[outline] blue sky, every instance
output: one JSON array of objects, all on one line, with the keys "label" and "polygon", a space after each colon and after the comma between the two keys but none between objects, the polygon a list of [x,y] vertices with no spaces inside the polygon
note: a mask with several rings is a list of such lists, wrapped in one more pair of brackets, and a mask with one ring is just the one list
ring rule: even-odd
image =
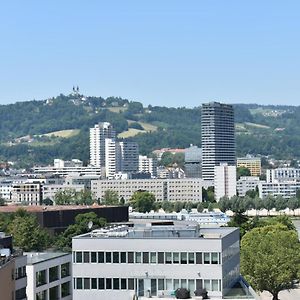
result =
[{"label": "blue sky", "polygon": [[253,0],[249,1],[214,0],[180,1],[173,0],[129,1],[74,0],[22,1],[7,0],[1,2],[0,20],[0,104],[36,99],[43,99],[63,93],[68,94],[74,84],[79,85],[83,94],[101,96],[119,96],[152,105],[181,106],[194,107],[211,100],[234,103],[285,104],[300,105],[300,1]]}]

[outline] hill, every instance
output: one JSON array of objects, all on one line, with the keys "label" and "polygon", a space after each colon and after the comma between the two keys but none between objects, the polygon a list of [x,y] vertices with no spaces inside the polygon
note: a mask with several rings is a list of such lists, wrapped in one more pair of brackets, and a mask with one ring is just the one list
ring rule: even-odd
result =
[{"label": "hill", "polygon": [[[139,142],[140,152],[146,155],[156,148],[169,147],[187,147],[191,144],[200,145],[201,131],[200,121],[201,117],[201,108],[173,108],[154,106],[143,107],[141,103],[117,97],[110,97],[106,99],[99,97],[88,97],[76,94],[71,94],[67,96],[62,95],[46,100],[21,102],[0,106],[0,160],[5,161],[14,161],[20,166],[30,166],[34,164],[45,164],[52,163],[53,158],[58,157],[65,159],[78,158],[87,163],[89,156],[89,128],[98,122],[105,121],[111,122],[115,128],[119,137]],[[280,159],[300,158],[300,107],[286,106],[263,106],[255,104],[234,104],[235,113],[237,148],[237,155],[253,154],[270,155]]]}]

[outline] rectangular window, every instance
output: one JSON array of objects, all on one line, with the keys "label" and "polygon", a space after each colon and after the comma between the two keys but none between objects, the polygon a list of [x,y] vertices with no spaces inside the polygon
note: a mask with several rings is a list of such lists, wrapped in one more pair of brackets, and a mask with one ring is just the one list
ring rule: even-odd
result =
[{"label": "rectangular window", "polygon": [[185,279],[181,279],[181,288],[187,288],[187,280]]},{"label": "rectangular window", "polygon": [[179,279],[174,279],[173,282],[173,286],[174,288],[172,289],[176,290],[180,287],[179,284]]},{"label": "rectangular window", "polygon": [[164,264],[164,252],[158,252],[158,263],[160,264]]},{"label": "rectangular window", "polygon": [[195,254],[193,253],[188,253],[188,260],[189,264],[194,264],[195,262]]},{"label": "rectangular window", "polygon": [[133,278],[129,278],[128,281],[128,290],[134,290],[134,279]]},{"label": "rectangular window", "polygon": [[119,252],[113,252],[113,263],[119,263]]},{"label": "rectangular window", "polygon": [[89,263],[90,261],[90,259],[89,254],[91,253],[87,252],[84,252],[84,263]]},{"label": "rectangular window", "polygon": [[181,264],[187,264],[187,253],[185,252],[181,252]]},{"label": "rectangular window", "polygon": [[104,263],[104,252],[98,252],[98,263]]},{"label": "rectangular window", "polygon": [[135,263],[141,263],[141,252],[135,252]]},{"label": "rectangular window", "polygon": [[70,276],[70,263],[64,263],[66,264],[62,264],[61,267],[61,278],[63,278],[69,276]]},{"label": "rectangular window", "polygon": [[121,278],[121,288],[122,290],[126,290],[127,288],[127,280],[125,278]]},{"label": "rectangular window", "polygon": [[155,279],[151,279],[151,296],[156,296],[157,294],[157,280]]},{"label": "rectangular window", "polygon": [[97,252],[91,252],[91,263],[97,263]]},{"label": "rectangular window", "polygon": [[107,252],[105,253],[106,259],[106,263],[111,263],[111,252]]},{"label": "rectangular window", "polygon": [[204,289],[208,290],[206,291],[211,291],[210,280],[203,280],[204,285]]},{"label": "rectangular window", "polygon": [[120,289],[120,283],[119,278],[113,278],[113,289],[116,290]]},{"label": "rectangular window", "polygon": [[66,282],[62,284],[61,285],[61,297],[63,298],[70,295],[71,294],[70,289],[70,282]]},{"label": "rectangular window", "polygon": [[97,289],[97,278],[91,278],[91,289]]},{"label": "rectangular window", "polygon": [[155,252],[151,252],[150,255],[150,259],[151,263],[156,264],[157,262],[157,253]]},{"label": "rectangular window", "polygon": [[173,264],[179,264],[179,252],[174,252],[173,255]]},{"label": "rectangular window", "polygon": [[121,252],[121,263],[126,263],[127,262],[126,259],[126,252]]},{"label": "rectangular window", "polygon": [[218,291],[219,290],[218,285],[218,280],[213,280],[211,281],[212,287],[212,291]]},{"label": "rectangular window", "polygon": [[102,290],[105,289],[105,283],[104,278],[98,278],[98,289]]},{"label": "rectangular window", "polygon": [[172,253],[170,252],[166,252],[165,255],[165,263],[168,264],[172,264]]},{"label": "rectangular window", "polygon": [[214,252],[212,253],[211,254],[211,264],[219,264],[219,253]]},{"label": "rectangular window", "polygon": [[106,278],[106,289],[112,289],[112,279],[110,278]]},{"label": "rectangular window", "polygon": [[83,285],[82,278],[76,278],[76,289],[83,289]]},{"label": "rectangular window", "polygon": [[59,299],[59,286],[55,286],[51,288],[49,290],[49,299]]},{"label": "rectangular window", "polygon": [[76,263],[82,263],[82,252],[76,252]]},{"label": "rectangular window", "polygon": [[204,264],[210,264],[210,253],[204,253]]},{"label": "rectangular window", "polygon": [[149,252],[143,252],[143,263],[144,263],[148,264],[149,262]]},{"label": "rectangular window", "polygon": [[84,289],[90,289],[90,278],[84,278]]},{"label": "rectangular window", "polygon": [[58,266],[53,267],[49,268],[49,282],[52,282],[58,280],[59,276],[59,270]]},{"label": "rectangular window", "polygon": [[158,290],[165,290],[164,283],[164,279],[158,279]]},{"label": "rectangular window", "polygon": [[196,290],[199,290],[203,288],[202,281],[202,279],[196,279]]},{"label": "rectangular window", "polygon": [[[46,300],[47,298],[47,293],[46,293],[47,291],[46,290],[36,293],[36,300]],[[26,297],[27,296],[23,297],[26,298]]]},{"label": "rectangular window", "polygon": [[188,280],[188,286],[187,288],[192,294],[195,290],[195,280],[191,279]]},{"label": "rectangular window", "polygon": [[46,276],[46,270],[42,270],[37,272],[36,273],[36,287],[38,287],[47,283]]},{"label": "rectangular window", "polygon": [[172,280],[173,279],[166,279],[166,289],[167,291],[171,291],[173,289]]},{"label": "rectangular window", "polygon": [[134,252],[128,252],[128,263],[134,263]]},{"label": "rectangular window", "polygon": [[202,264],[202,253],[200,252],[196,252],[196,264]]}]

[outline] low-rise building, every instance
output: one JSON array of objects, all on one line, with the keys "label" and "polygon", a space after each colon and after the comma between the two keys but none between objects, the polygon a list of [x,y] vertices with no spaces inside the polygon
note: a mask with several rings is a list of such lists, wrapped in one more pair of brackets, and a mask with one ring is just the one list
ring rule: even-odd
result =
[{"label": "low-rise building", "polygon": [[11,194],[11,202],[14,204],[23,204],[27,205],[32,206],[40,205],[42,202],[42,187],[41,183],[36,183],[24,182],[26,183],[14,184],[13,183]]},{"label": "low-rise building", "polygon": [[225,196],[229,198],[236,195],[236,166],[230,166],[226,163],[223,164],[223,163],[218,166],[213,167],[215,171],[214,179],[215,197],[216,201],[217,201],[221,200],[219,199]]},{"label": "low-rise building", "polygon": [[270,183],[278,181],[292,181],[297,180],[295,181],[300,181],[300,169],[294,168],[277,168],[275,169],[270,169],[266,170],[266,180],[269,184]]},{"label": "low-rise building", "polygon": [[299,190],[300,188],[300,182],[294,181],[283,181],[269,182],[261,181],[258,186],[259,190],[259,196],[260,198],[264,198],[268,196],[269,195],[276,197],[277,196],[281,196],[286,199],[293,198],[291,197],[296,197],[297,190]]},{"label": "low-rise building", "polygon": [[236,185],[237,191],[238,196],[244,197],[245,196],[247,191],[254,190],[258,187],[260,181],[259,177],[251,176],[243,176],[237,181]]},{"label": "low-rise building", "polygon": [[250,170],[251,177],[252,176],[260,176],[261,174],[261,158],[259,157],[245,156],[247,157],[237,158],[237,168],[242,167],[244,167]]}]

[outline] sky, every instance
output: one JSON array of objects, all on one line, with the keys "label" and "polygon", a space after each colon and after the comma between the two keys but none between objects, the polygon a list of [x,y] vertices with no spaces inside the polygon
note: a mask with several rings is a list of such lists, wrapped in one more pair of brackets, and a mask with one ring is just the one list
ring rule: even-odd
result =
[{"label": "sky", "polygon": [[196,107],[207,101],[219,101],[229,103],[244,103],[300,105],[300,1],[253,0],[249,1],[213,0],[178,1],[174,0],[128,1],[102,0],[36,0],[2,0],[0,12],[0,104],[4,104],[35,99],[39,100],[71,92],[73,85],[79,86],[82,94],[90,96],[118,96],[151,105]]}]

